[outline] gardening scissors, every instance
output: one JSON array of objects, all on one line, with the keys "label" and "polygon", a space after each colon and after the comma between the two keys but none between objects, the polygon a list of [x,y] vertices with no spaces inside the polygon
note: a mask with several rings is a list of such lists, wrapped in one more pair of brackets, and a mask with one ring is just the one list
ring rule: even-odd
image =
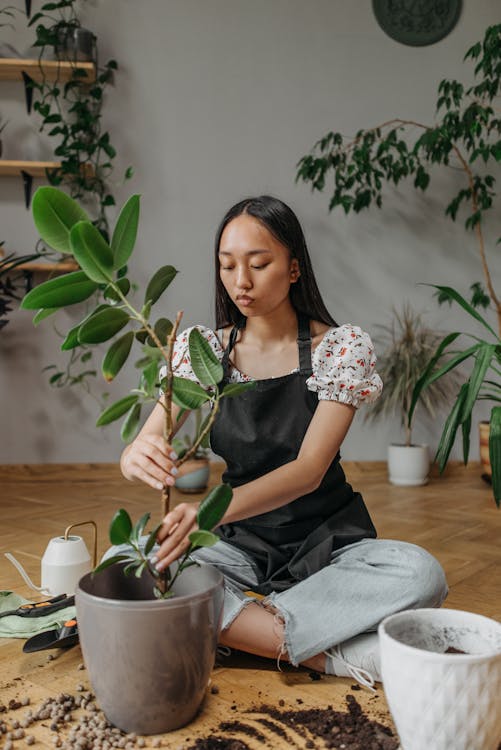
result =
[{"label": "gardening scissors", "polygon": [[28,603],[21,605],[16,609],[3,612],[0,612],[0,617],[10,616],[14,615],[22,617],[37,617],[46,615],[64,608],[70,606],[74,605],[75,600],[73,595],[69,596],[62,594],[50,599],[39,602],[32,603]]},{"label": "gardening scissors", "polygon": [[62,626],[36,634],[29,638],[24,644],[23,649],[23,653],[30,653],[53,648],[69,648],[77,644],[79,640],[77,621],[73,618],[65,622]]}]

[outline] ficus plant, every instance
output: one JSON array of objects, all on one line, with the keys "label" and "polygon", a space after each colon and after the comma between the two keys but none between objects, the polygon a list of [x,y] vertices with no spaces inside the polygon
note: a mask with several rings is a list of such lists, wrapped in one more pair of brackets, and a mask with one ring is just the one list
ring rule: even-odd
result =
[{"label": "ficus plant", "polygon": [[[109,243],[76,201],[58,188],[42,187],[36,191],[32,203],[33,218],[39,234],[48,245],[58,251],[73,255],[81,270],[45,282],[31,290],[22,300],[21,308],[37,311],[34,318],[35,325],[63,309],[84,302],[101,289],[104,300],[67,332],[61,348],[67,351],[82,344],[92,347],[110,342],[102,360],[101,370],[105,381],[111,382],[122,369],[135,347],[141,347],[141,355],[136,364],[140,372],[139,385],[103,411],[97,419],[97,426],[106,425],[122,417],[121,438],[129,443],[138,432],[143,404],[157,402],[164,408],[164,438],[171,445],[176,427],[172,420],[172,401],[180,407],[179,419],[186,411],[209,404],[210,412],[196,441],[179,461],[178,466],[192,456],[209,432],[217,414],[221,398],[235,396],[254,384],[227,384],[221,387],[223,368],[208,343],[195,327],[190,333],[189,347],[193,371],[201,384],[176,376],[172,367],[173,348],[182,313],[178,311],[174,323],[164,317],[153,317],[153,308],[161,299],[178,272],[172,265],[161,266],[152,276],[145,288],[140,306],[136,307],[132,300],[131,285],[125,270],[134,250],[139,222],[140,200],[136,194],[126,202],[119,215]],[[127,556],[128,570],[149,571],[154,576],[157,595],[170,595],[174,577],[168,569],[159,575],[146,561],[158,528],[151,532],[143,554],[138,541],[148,520],[145,516],[134,526],[124,511],[119,511],[111,526],[111,542],[129,542],[133,551]],[[191,546],[188,555],[196,547],[213,545],[219,538],[210,532],[223,516],[231,499],[231,487],[219,484],[200,505],[198,522],[201,529],[190,536]],[[162,492],[162,519],[170,509],[170,490],[166,485]],[[159,366],[165,364],[165,377],[159,378]],[[185,556],[179,564],[183,570],[190,562]]]},{"label": "ficus plant", "polygon": [[[439,84],[436,103],[436,122],[428,124],[405,118],[393,118],[373,127],[360,129],[352,139],[332,130],[319,140],[310,153],[301,158],[297,166],[297,179],[310,184],[313,191],[330,191],[329,211],[341,206],[346,213],[358,213],[374,204],[381,209],[383,202],[383,189],[389,185],[396,186],[408,178],[417,190],[426,191],[431,183],[431,171],[436,174],[437,168],[454,169],[463,178],[459,191],[446,199],[444,213],[453,220],[465,210],[464,227],[475,235],[483,283],[477,280],[470,285],[470,301],[450,286],[434,285],[438,301],[458,304],[489,335],[483,338],[474,334],[455,332],[448,335],[441,341],[429,363],[424,368],[413,395],[408,421],[410,427],[414,409],[423,391],[462,362],[471,366],[444,426],[437,454],[441,472],[445,467],[457,433],[461,427],[464,463],[468,462],[473,408],[477,400],[488,400],[494,403],[490,417],[489,451],[491,460],[493,491],[497,504],[501,504],[501,411],[500,402],[501,348],[501,296],[495,289],[485,247],[484,220],[496,205],[496,179],[493,173],[501,160],[501,24],[488,27],[483,39],[467,50],[464,59],[474,64],[474,83],[467,86],[457,80],[444,79]],[[476,308],[493,309],[497,322],[497,332]],[[461,349],[457,349],[459,336],[468,337],[474,342]],[[448,355],[448,365],[439,364],[440,358]]]}]

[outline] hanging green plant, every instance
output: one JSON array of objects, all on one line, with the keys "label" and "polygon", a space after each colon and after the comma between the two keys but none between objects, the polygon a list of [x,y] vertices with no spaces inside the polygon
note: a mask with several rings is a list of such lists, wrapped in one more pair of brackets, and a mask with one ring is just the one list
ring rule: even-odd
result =
[{"label": "hanging green plant", "polygon": [[[41,81],[32,83],[35,96],[34,109],[42,118],[40,129],[56,140],[54,152],[61,164],[60,169],[48,172],[49,183],[56,186],[63,182],[72,197],[83,202],[90,216],[105,238],[109,238],[109,226],[105,209],[115,205],[115,199],[110,189],[109,182],[112,173],[116,150],[111,141],[110,133],[102,127],[102,113],[105,91],[112,81],[118,63],[113,59],[99,67],[97,60],[96,38],[90,31],[83,29],[76,10],[79,0],[61,0],[42,5],[41,10],[30,19],[29,26],[35,26],[36,38],[33,46],[39,49],[39,60],[50,58],[71,62],[74,66],[70,80],[63,82],[59,80],[49,81],[42,71]],[[87,78],[87,72],[79,66],[81,56],[75,43],[76,31],[85,32],[87,41],[91,36],[95,43],[87,50],[96,64],[96,79],[90,82]],[[132,176],[132,170],[129,166],[123,178],[127,179]]]}]

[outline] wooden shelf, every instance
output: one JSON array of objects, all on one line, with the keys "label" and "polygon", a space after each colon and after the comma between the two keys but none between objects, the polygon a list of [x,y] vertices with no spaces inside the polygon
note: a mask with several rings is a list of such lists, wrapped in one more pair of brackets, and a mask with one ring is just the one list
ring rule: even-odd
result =
[{"label": "wooden shelf", "polygon": [[[66,273],[80,270],[78,263],[71,258],[59,261],[51,261],[37,260],[31,261],[17,265],[15,265],[15,259],[13,260],[12,267],[12,271],[26,271],[36,273]],[[5,267],[6,271],[10,270],[10,264]]]},{"label": "wooden shelf", "polygon": [[[52,161],[36,161],[10,160],[0,159],[0,176],[8,177],[17,176],[21,176],[25,173],[34,178],[46,178],[46,170],[56,170],[60,168],[61,163]],[[93,167],[89,163],[81,166],[87,176],[93,175]]]},{"label": "wooden shelf", "polygon": [[68,261],[54,262],[35,261],[21,264],[15,268],[18,269],[25,271],[41,273],[67,273],[80,270],[79,266],[75,261],[67,260]]},{"label": "wooden shelf", "polygon": [[44,162],[13,160],[0,160],[0,176],[8,177],[15,176],[22,176],[23,172],[33,177],[44,178],[46,177],[46,170],[52,170],[57,169],[61,166],[60,162]]},{"label": "wooden shelf", "polygon": [[51,82],[59,81],[64,82],[71,80],[74,72],[77,69],[85,71],[85,76],[79,76],[77,80],[87,83],[95,82],[96,76],[96,65],[92,62],[80,62],[56,61],[10,58],[0,58],[0,80],[9,81],[23,81],[23,73],[36,82],[40,82],[44,80]]}]

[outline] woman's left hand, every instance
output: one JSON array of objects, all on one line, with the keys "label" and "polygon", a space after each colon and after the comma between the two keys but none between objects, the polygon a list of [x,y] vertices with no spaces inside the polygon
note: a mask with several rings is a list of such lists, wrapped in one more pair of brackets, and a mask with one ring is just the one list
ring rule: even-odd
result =
[{"label": "woman's left hand", "polygon": [[182,555],[188,548],[190,544],[189,535],[194,531],[198,529],[197,518],[199,503],[181,503],[165,516],[157,536],[160,546],[155,555],[156,559],[155,567],[159,570],[163,570]]}]

